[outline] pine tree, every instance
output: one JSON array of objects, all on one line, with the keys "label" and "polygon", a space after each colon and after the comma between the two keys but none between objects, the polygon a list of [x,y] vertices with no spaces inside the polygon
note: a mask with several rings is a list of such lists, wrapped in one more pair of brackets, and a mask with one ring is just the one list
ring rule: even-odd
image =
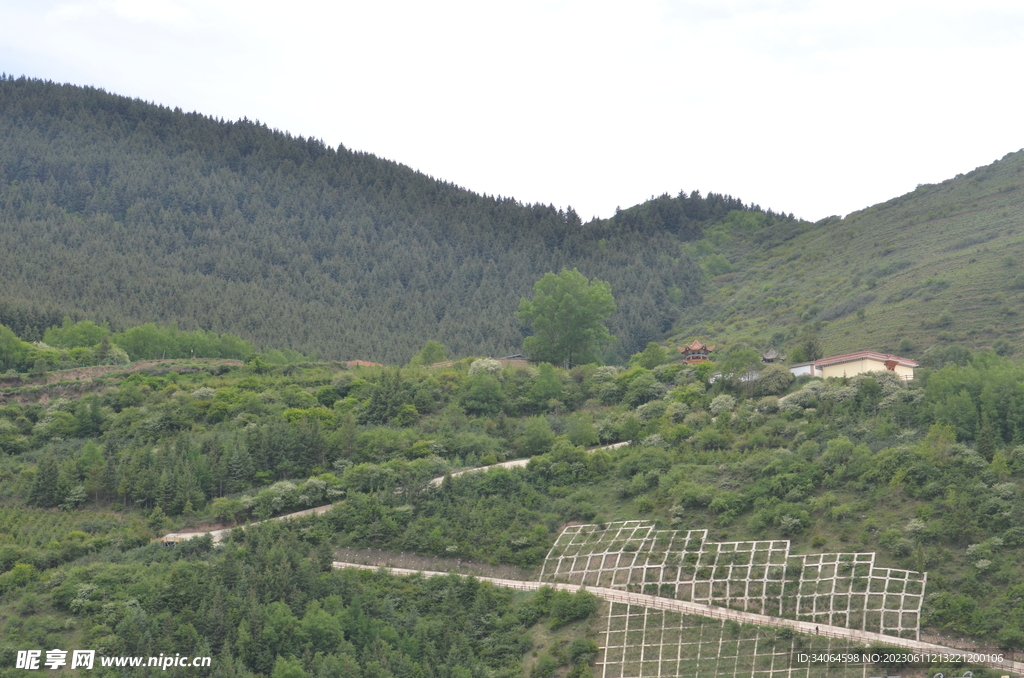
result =
[{"label": "pine tree", "polygon": [[247,489],[251,486],[253,474],[253,463],[248,451],[244,444],[237,443],[229,459],[228,466],[228,493],[235,493],[243,491]]},{"label": "pine tree", "polygon": [[111,353],[111,347],[109,335],[104,335],[99,344],[96,351],[96,365],[106,365]]},{"label": "pine tree", "polygon": [[52,453],[43,457],[38,464],[29,495],[29,503],[43,507],[54,507],[60,502],[59,487],[60,471],[55,457]]},{"label": "pine tree", "polygon": [[982,412],[981,417],[981,425],[978,432],[976,440],[976,452],[988,461],[991,462],[997,447],[998,437],[986,413]]}]

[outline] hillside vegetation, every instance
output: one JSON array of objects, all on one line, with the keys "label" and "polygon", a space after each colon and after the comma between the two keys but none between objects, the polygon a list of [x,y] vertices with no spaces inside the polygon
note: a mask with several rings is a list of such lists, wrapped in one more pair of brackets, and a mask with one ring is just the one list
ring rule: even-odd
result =
[{"label": "hillside vegetation", "polygon": [[[591,677],[599,653],[597,623],[611,609],[585,593],[515,593],[462,577],[401,578],[374,571],[333,571],[336,552],[396,554],[478,573],[499,565],[534,579],[565,525],[642,519],[662,530],[708,530],[708,541],[792,540],[792,554],[877,552],[877,565],[928,572],[921,630],[1024,650],[1024,369],[1021,359],[1023,154],[852,215],[811,224],[715,194],[663,196],[584,225],[574,212],[471,193],[385,160],[281,133],[254,122],[222,122],[88,89],[3,77],[0,90],[0,676],[12,675],[17,649],[95,648],[105,655],[213,655],[215,678]],[[565,268],[610,284],[617,309],[607,323],[619,340],[599,364],[505,366],[489,357],[520,351],[525,334],[514,313],[541,275]],[[758,348],[772,344],[791,356],[869,348],[920,357],[925,365],[909,384],[886,372],[838,380],[795,379],[784,366],[761,366]],[[747,666],[763,630],[631,612],[632,622],[733,644],[733,664]],[[655,340],[669,334],[719,343],[711,361],[691,367]],[[170,547],[152,541],[166,532],[238,526],[221,546],[206,537]],[[451,476],[450,472],[528,457],[526,466]],[[303,519],[246,524],[327,504],[334,508]],[[390,366],[346,367],[347,358],[376,359]],[[773,632],[764,642],[805,643]]]},{"label": "hillside vegetation", "polygon": [[[31,341],[65,317],[108,322],[114,331],[150,322],[236,335],[261,347],[287,348],[328,358],[406,362],[428,337],[441,341],[456,355],[520,353],[525,332],[514,316],[519,302],[543,274],[570,267],[609,283],[620,306],[609,327],[618,340],[608,358],[620,359],[664,337],[683,308],[700,298],[700,269],[679,247],[733,210],[762,212],[728,196],[681,193],[584,224],[572,209],[523,204],[509,197],[482,196],[374,156],[279,132],[247,120],[224,122],[86,88],[3,77],[0,90],[0,322]],[[764,212],[769,222],[791,220]]]},{"label": "hillside vegetation", "polygon": [[[500,675],[517,675],[519,659],[538,651],[547,675],[586,675],[587,653],[573,660],[572,643],[589,639],[586,625],[556,640],[531,629],[551,608],[522,611],[518,597],[452,582],[411,585],[386,578],[327,571],[332,549],[347,546],[537,569],[565,523],[645,518],[669,529],[709,529],[711,540],[791,538],[797,553],[878,551],[879,564],[929,572],[923,628],[1009,647],[1024,646],[1024,608],[1021,596],[1024,501],[1024,366],[990,352],[955,351],[943,369],[925,371],[910,387],[885,373],[839,381],[795,382],[769,369],[755,385],[722,378],[709,386],[710,362],[694,370],[649,347],[626,367],[503,367],[494,360],[466,359],[444,368],[343,368],[329,363],[270,367],[254,359],[244,366],[186,361],[82,382],[16,385],[0,394],[8,404],[0,409],[0,579],[1,631],[8,646],[102,647],[109,653],[213,653],[226,676],[281,675],[339,675],[328,662],[352,662],[354,676],[403,675],[373,671],[374,663],[439,661],[430,644],[459,643],[460,653],[443,659],[451,666],[489,666]],[[320,516],[238,532],[222,549],[205,540],[172,549],[148,543],[163,532],[205,524],[237,524],[334,502],[336,508]],[[477,638],[450,639],[431,628],[441,600],[457,601],[449,613]],[[429,482],[446,471],[530,456],[530,465]],[[584,447],[627,440],[635,444],[612,451],[584,452]],[[335,653],[316,654],[324,637],[346,639]]]},{"label": "hillside vegetation", "polygon": [[756,214],[734,213],[685,249],[702,262],[709,279],[701,305],[685,310],[677,328],[680,341],[699,336],[706,340],[763,347],[771,344],[792,354],[810,336],[817,336],[826,356],[868,348],[922,358],[929,348],[960,344],[975,348],[992,347],[1002,355],[1024,350],[1024,200],[1024,152],[1016,152],[992,164],[933,185],[921,185],[913,192],[840,218],[834,216],[812,224],[801,222],[768,225]]}]

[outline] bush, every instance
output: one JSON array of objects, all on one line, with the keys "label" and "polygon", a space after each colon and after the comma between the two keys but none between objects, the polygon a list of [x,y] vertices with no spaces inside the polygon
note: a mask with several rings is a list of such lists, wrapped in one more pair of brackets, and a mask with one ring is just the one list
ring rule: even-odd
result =
[{"label": "bush", "polygon": [[714,254],[701,258],[700,264],[709,277],[714,277],[728,273],[732,271],[732,267],[726,258],[720,254]]},{"label": "bush", "polygon": [[802,531],[806,526],[803,520],[799,516],[786,515],[781,517],[779,522],[780,530],[783,536],[792,536]]},{"label": "bush", "polygon": [[593,640],[582,638],[576,638],[571,643],[568,650],[570,659],[574,665],[589,664],[595,659],[598,653],[599,649],[597,645]]},{"label": "bush", "polygon": [[517,447],[526,456],[536,456],[549,452],[555,440],[555,434],[546,418],[538,416],[526,420],[522,436],[517,442]]},{"label": "bush", "polygon": [[17,563],[11,570],[0,575],[0,594],[12,589],[24,586],[28,583],[39,578],[39,573],[35,567],[29,564],[23,563]]},{"label": "bush", "polygon": [[554,592],[551,596],[550,614],[552,618],[551,628],[556,629],[568,623],[588,618],[597,610],[597,597],[582,589],[574,593],[560,590]]},{"label": "bush", "polygon": [[530,674],[531,678],[547,678],[553,676],[559,665],[551,654],[546,652],[541,654],[536,663],[532,668]]},{"label": "bush", "polygon": [[669,402],[662,416],[672,423],[681,423],[689,412],[689,408],[686,404],[678,402]]},{"label": "bush", "polygon": [[719,450],[727,448],[730,442],[729,438],[719,431],[713,428],[705,428],[696,434],[694,443],[698,450]]},{"label": "bush", "polygon": [[480,372],[486,372],[495,376],[499,376],[502,369],[501,363],[496,360],[488,358],[481,358],[472,362],[469,369],[469,375],[472,376]]},{"label": "bush", "polygon": [[651,512],[655,506],[653,502],[648,496],[641,496],[635,500],[635,505],[638,512],[643,515]]},{"label": "bush", "polygon": [[644,371],[631,380],[622,401],[634,407],[661,398],[665,392],[664,387],[659,384],[652,373],[648,371]]},{"label": "bush", "polygon": [[609,405],[613,405],[619,403],[622,398],[624,391],[624,387],[616,381],[609,381],[601,384],[597,390],[598,398],[602,404]]},{"label": "bush", "polygon": [[650,342],[643,352],[635,354],[630,359],[629,363],[651,370],[668,362],[668,354],[665,348],[654,342]]},{"label": "bush", "polygon": [[786,366],[779,365],[770,365],[761,370],[760,374],[755,386],[755,390],[757,394],[766,396],[777,395],[784,393],[794,381],[795,377]]},{"label": "bush", "polygon": [[655,377],[660,383],[667,384],[673,382],[683,369],[683,365],[677,363],[657,366],[652,370]]},{"label": "bush", "polygon": [[736,400],[733,396],[726,394],[722,394],[715,397],[712,401],[709,409],[710,409],[712,415],[717,416],[726,412],[730,412],[735,408]]},{"label": "bush", "polygon": [[657,400],[646,403],[637,408],[636,413],[637,417],[642,421],[646,422],[660,418],[667,410],[669,403],[663,400]]}]

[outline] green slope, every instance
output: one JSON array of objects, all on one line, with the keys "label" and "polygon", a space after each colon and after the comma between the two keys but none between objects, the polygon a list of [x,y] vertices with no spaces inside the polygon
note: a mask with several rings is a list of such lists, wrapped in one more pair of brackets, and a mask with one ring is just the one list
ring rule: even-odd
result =
[{"label": "green slope", "polygon": [[722,255],[733,270],[709,279],[703,303],[686,311],[677,327],[679,341],[695,336],[734,344],[744,339],[760,347],[771,343],[794,350],[802,333],[817,331],[826,355],[862,349],[903,352],[920,358],[930,346],[954,343],[1014,352],[1024,349],[1024,317],[1019,314],[1024,292],[1024,154],[1017,151],[992,164],[935,185],[920,185],[915,191],[840,218],[834,216],[813,224],[791,225],[787,231],[763,226],[754,215],[738,215],[705,232],[705,238],[689,248],[707,264]]},{"label": "green slope", "polygon": [[454,355],[519,353],[525,332],[514,315],[519,301],[545,273],[568,267],[609,282],[620,307],[609,326],[619,341],[613,360],[665,336],[682,309],[700,297],[700,271],[678,246],[744,203],[728,196],[692,194],[661,198],[608,219],[583,224],[574,211],[479,195],[386,160],[275,131],[252,121],[224,122],[86,88],[7,78],[0,80],[0,322],[33,341],[65,315],[110,322],[114,330],[151,321],[238,335],[262,347],[290,348],[326,358],[405,362],[430,338],[443,342]]},{"label": "green slope", "polygon": [[[791,556],[877,552],[877,566],[929,572],[921,630],[1022,649],[1024,640],[1024,363],[985,351],[906,384],[888,375],[756,387],[769,397],[722,379],[709,389],[694,370],[676,363],[624,370],[611,366],[542,370],[463,360],[448,368],[358,368],[313,364],[276,367],[189,361],[123,367],[117,372],[67,374],[64,382],[5,378],[0,386],[0,634],[0,654],[13,662],[12,649],[105,646],[111,653],[137,654],[140,636],[126,634],[142,608],[155,652],[212,653],[221,666],[241,657],[247,671],[267,674],[275,656],[248,652],[264,613],[283,600],[298,619],[315,599],[325,609],[345,577],[326,573],[332,549],[339,547],[387,556],[437,558],[537,571],[565,524],[652,520],[659,530],[709,530],[698,557],[727,552],[711,544],[752,540],[792,540]],[[148,544],[151,538],[173,531],[259,520],[333,502],[335,510],[301,521],[269,522],[222,550],[194,544],[182,550]],[[431,480],[453,470],[532,456],[528,467],[464,474],[435,486]],[[302,659],[313,676],[316,659],[297,635],[280,654]],[[540,634],[500,654],[510,666],[540,644]],[[403,584],[385,581],[365,602],[393,599]],[[582,447],[626,440],[641,443],[587,454]],[[697,570],[744,564],[731,555],[729,563],[697,560]],[[536,621],[533,617],[498,627],[525,633]],[[636,555],[632,534],[611,550]],[[651,586],[647,571],[620,583]],[[374,637],[354,632],[351,642],[364,649]],[[372,618],[387,623],[389,608],[381,601]],[[733,569],[720,580],[753,576]],[[212,605],[219,590],[225,612]],[[173,591],[199,591],[185,599]]]}]

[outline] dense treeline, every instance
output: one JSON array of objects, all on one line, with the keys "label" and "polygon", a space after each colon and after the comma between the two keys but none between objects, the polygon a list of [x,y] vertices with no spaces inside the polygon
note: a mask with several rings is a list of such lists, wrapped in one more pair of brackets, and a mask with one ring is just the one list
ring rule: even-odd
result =
[{"label": "dense treeline", "polygon": [[[132,361],[173,358],[219,358],[241,360],[254,356],[256,351],[251,344],[236,336],[203,331],[181,332],[176,325],[160,327],[153,323],[131,328],[119,333],[112,333],[110,329],[87,320],[73,323],[66,315],[61,325],[52,326],[45,331],[42,342],[28,342],[17,336],[11,329],[0,324],[0,369],[6,378],[17,378],[19,373],[29,372],[35,377],[52,370],[101,365],[125,365]],[[293,351],[272,351],[260,357],[264,362],[283,363],[305,358]]]},{"label": "dense treeline", "polygon": [[[661,198],[584,225],[574,211],[475,194],[377,157],[278,132],[251,121],[226,122],[84,88],[7,77],[0,80],[0,266],[0,321],[28,340],[37,340],[64,316],[105,321],[113,331],[148,322],[178,322],[184,328],[235,334],[262,347],[273,345],[331,358],[405,362],[426,335],[441,340],[456,354],[510,355],[521,350],[524,331],[513,316],[519,300],[542,274],[568,267],[609,282],[620,307],[609,324],[619,343],[610,356],[627,356],[666,334],[684,307],[699,300],[702,271],[680,248],[680,243],[700,236],[703,225],[749,207],[729,196],[689,194]],[[769,221],[792,219],[769,213]]]},{"label": "dense treeline", "polygon": [[[1016,586],[1022,576],[1024,505],[1024,366],[991,353],[951,349],[908,386],[887,372],[839,380],[796,381],[784,367],[764,367],[756,383],[722,379],[708,383],[714,364],[687,367],[653,344],[621,367],[502,367],[496,360],[466,359],[447,367],[340,369],[324,365],[162,368],[128,375],[78,399],[63,398],[0,407],[0,492],[10,508],[6,524],[19,527],[0,537],[0,587],[16,599],[38,572],[89,557],[115,545],[125,553],[184,522],[215,519],[230,524],[335,503],[310,529],[330,535],[330,544],[536,567],[565,522],[647,517],[681,529],[712,528],[713,538],[789,537],[805,550],[878,551],[881,563],[930,572],[925,625],[1019,647],[1024,646],[1024,611]],[[533,457],[528,466],[431,481],[449,471],[518,457]],[[124,518],[48,524],[40,517],[56,510],[114,511]],[[747,358],[750,350],[739,345],[722,353],[720,366],[728,373]],[[630,440],[633,446],[585,453],[585,447]]]}]

